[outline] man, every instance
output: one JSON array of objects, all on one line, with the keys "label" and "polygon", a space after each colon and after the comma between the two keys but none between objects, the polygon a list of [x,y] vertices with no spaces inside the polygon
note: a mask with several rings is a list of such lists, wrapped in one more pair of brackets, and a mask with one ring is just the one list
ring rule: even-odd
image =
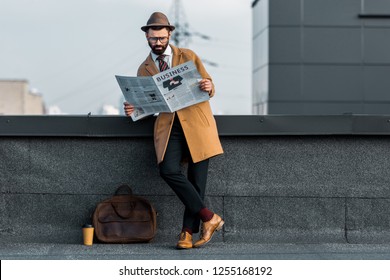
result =
[{"label": "man", "polygon": [[[214,213],[205,206],[204,199],[207,177],[209,158],[223,153],[218,134],[216,125],[209,102],[207,101],[177,111],[173,113],[160,113],[155,121],[154,134],[155,149],[161,177],[166,181],[185,206],[182,230],[177,245],[178,249],[187,249],[202,246],[210,241],[214,233],[222,228],[224,222],[220,216]],[[145,32],[146,38],[151,49],[151,53],[139,67],[137,76],[151,76],[167,69],[192,60],[203,78],[199,83],[200,90],[207,91],[211,98],[214,94],[214,86],[210,77],[197,55],[191,50],[179,48],[169,44],[169,40],[175,27],[170,24],[167,18],[163,13],[155,12],[150,17],[146,25],[140,28]],[[181,162],[188,157],[188,171],[187,178],[181,171]],[[199,232],[200,219],[202,222],[201,238],[193,244],[192,234]],[[134,106],[125,102],[124,107],[127,117],[134,112]]]}]

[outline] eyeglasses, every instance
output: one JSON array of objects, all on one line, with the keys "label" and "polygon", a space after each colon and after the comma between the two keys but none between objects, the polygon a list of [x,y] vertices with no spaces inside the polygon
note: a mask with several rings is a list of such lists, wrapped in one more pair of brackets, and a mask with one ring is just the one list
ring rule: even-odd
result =
[{"label": "eyeglasses", "polygon": [[154,44],[158,43],[156,42],[159,41],[163,44],[167,43],[169,38],[170,37],[149,37],[148,40],[150,43]]}]

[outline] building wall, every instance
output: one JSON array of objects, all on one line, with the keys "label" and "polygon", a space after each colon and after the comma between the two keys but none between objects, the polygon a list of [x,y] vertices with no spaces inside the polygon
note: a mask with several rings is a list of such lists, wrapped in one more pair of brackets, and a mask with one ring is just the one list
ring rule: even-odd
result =
[{"label": "building wall", "polygon": [[252,110],[254,114],[267,114],[268,94],[269,53],[269,22],[268,13],[269,5],[268,0],[264,0],[257,3],[253,8],[254,17],[253,15],[253,73],[252,86],[253,90],[252,97]]},{"label": "building wall", "polygon": [[0,114],[5,115],[29,115],[44,114],[44,106],[42,96],[30,92],[29,87],[28,81],[24,80],[0,80]]},{"label": "building wall", "polygon": [[[362,15],[390,15],[390,1],[370,0],[261,0],[253,2],[253,28],[254,32],[253,47],[254,62],[253,73],[253,113],[261,113],[261,109],[268,104],[268,114],[340,114],[345,113],[386,114],[390,113],[390,81],[388,77],[390,72],[390,18],[382,17],[362,17]],[[268,43],[268,59],[262,58],[264,51],[260,46]],[[266,28],[260,18],[266,19],[265,13],[268,13],[268,25]]]},{"label": "building wall", "polygon": [[21,102],[23,99],[23,93],[27,91],[27,81],[0,81],[0,114],[5,114],[3,115],[19,113],[23,111],[23,103]]}]

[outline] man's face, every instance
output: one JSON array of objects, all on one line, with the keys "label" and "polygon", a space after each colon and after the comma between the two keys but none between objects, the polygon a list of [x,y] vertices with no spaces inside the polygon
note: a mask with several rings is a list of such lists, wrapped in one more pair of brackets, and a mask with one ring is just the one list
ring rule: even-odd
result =
[{"label": "man's face", "polygon": [[149,45],[152,50],[152,52],[156,54],[156,55],[160,55],[163,54],[167,47],[169,43],[171,32],[169,31],[165,28],[158,30],[149,29],[147,33],[146,32],[146,37]]}]

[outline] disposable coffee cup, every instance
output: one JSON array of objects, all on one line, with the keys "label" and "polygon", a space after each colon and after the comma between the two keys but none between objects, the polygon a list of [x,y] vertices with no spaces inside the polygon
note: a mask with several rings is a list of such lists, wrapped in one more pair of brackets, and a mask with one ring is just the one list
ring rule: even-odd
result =
[{"label": "disposable coffee cup", "polygon": [[92,246],[93,242],[94,231],[94,227],[90,224],[85,224],[82,229],[83,235],[83,239],[84,245],[88,246]]}]

